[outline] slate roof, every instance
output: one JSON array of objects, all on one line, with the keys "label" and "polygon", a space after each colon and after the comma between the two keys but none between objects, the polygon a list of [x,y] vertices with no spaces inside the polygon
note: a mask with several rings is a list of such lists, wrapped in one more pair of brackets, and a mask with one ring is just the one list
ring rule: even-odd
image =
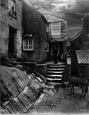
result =
[{"label": "slate roof", "polygon": [[44,16],[32,6],[31,5],[28,1],[27,3],[27,0],[23,0],[22,4],[23,2],[23,19],[22,23],[23,21],[24,35],[29,34],[38,35],[44,37],[44,32],[45,28],[44,23],[46,26],[47,22]]},{"label": "slate roof", "polygon": [[76,50],[89,50],[89,13],[87,14],[85,14],[83,20],[82,26],[82,30],[79,32],[77,33],[79,34],[77,34],[70,40],[73,46]]},{"label": "slate roof", "polygon": [[57,18],[57,17],[50,14],[45,15],[44,13],[44,17],[46,18],[47,22],[58,22],[63,21],[61,22],[65,21],[66,21],[66,20],[59,18]]},{"label": "slate roof", "polygon": [[76,34],[80,32],[82,29],[82,27],[68,27],[67,30],[67,34],[70,39],[72,39],[75,35],[76,37]]},{"label": "slate roof", "polygon": [[76,50],[89,50],[89,36],[85,35],[81,30],[77,35],[72,38],[71,41],[73,43]]},{"label": "slate roof", "polygon": [[82,31],[81,31],[75,35],[71,40],[72,41],[80,37],[82,33]]}]

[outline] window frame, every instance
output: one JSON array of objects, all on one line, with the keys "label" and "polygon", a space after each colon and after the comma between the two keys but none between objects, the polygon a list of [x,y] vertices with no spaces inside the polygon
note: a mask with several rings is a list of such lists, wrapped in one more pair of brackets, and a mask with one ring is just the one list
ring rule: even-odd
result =
[{"label": "window frame", "polygon": [[[8,0],[8,14],[13,17],[12,17],[17,18],[17,14],[16,14],[16,0]],[[14,6],[15,9],[15,11],[12,11],[12,7]],[[10,2],[13,2],[14,5],[11,5],[11,3]],[[15,5],[15,6],[14,5]]]},{"label": "window frame", "polygon": [[[54,22],[56,23],[51,23],[51,35],[54,36],[56,35],[59,36],[61,35],[61,22]],[[56,28],[56,29],[55,30],[55,28]],[[57,28],[58,28],[58,29],[57,30]]]},{"label": "window frame", "polygon": [[[23,51],[33,51],[34,49],[34,39],[30,38],[32,39],[24,39],[23,42]],[[29,46],[29,41],[32,40],[32,48],[29,48],[30,44]],[[28,41],[28,48],[25,48],[25,41]]]},{"label": "window frame", "polygon": [[49,43],[46,42],[45,47],[46,52],[49,52]]},{"label": "window frame", "polygon": [[[52,30],[61,30],[60,29],[60,24],[58,23],[53,23],[52,27],[53,25]],[[55,28],[56,28],[57,29],[55,29]]]},{"label": "window frame", "polygon": [[67,26],[66,22],[62,22],[61,27],[61,33],[67,33]]}]

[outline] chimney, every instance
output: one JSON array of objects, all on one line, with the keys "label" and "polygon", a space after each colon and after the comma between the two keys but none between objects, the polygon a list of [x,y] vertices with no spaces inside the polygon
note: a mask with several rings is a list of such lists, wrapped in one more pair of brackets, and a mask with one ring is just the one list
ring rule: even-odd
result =
[{"label": "chimney", "polygon": [[83,20],[83,33],[88,35],[89,33],[89,13],[88,13],[84,15]]}]

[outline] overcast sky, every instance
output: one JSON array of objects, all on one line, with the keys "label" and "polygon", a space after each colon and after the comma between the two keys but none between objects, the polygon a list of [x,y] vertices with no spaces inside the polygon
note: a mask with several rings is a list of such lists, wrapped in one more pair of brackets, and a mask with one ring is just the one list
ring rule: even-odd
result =
[{"label": "overcast sky", "polygon": [[52,13],[52,14],[65,19],[67,20],[69,25],[79,25],[77,24],[81,25],[81,18],[83,17],[84,13],[89,13],[89,0],[27,0],[30,1],[31,4],[38,10],[45,13]]}]

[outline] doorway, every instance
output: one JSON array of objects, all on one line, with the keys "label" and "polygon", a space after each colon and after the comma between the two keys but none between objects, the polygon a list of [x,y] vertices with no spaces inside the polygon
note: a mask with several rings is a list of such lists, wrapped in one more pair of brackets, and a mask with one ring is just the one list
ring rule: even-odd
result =
[{"label": "doorway", "polygon": [[59,52],[60,52],[58,56],[58,59],[63,61],[64,57],[63,56],[63,50],[64,52],[63,46],[63,42],[60,42],[59,45]]},{"label": "doorway", "polygon": [[63,56],[64,52],[63,42],[52,42],[54,43],[50,43],[49,46],[49,47],[48,60],[53,61],[53,57],[52,54],[54,46],[58,49],[58,59],[59,61],[63,61],[64,59],[64,54]]},{"label": "doorway", "polygon": [[15,55],[15,39],[16,33],[16,29],[15,29],[11,27],[9,27],[9,39],[8,52],[9,57],[14,57]]}]

